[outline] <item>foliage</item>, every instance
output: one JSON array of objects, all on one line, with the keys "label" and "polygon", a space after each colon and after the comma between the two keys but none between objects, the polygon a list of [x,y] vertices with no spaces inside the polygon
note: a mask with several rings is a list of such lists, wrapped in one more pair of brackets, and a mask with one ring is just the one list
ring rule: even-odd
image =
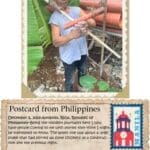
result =
[{"label": "foliage", "polygon": [[79,0],[70,0],[69,3],[70,6],[79,6]]},{"label": "foliage", "polygon": [[43,50],[42,46],[31,46],[29,47],[28,48],[28,73],[31,74],[32,74],[33,71],[37,69],[39,63],[43,57]]},{"label": "foliage", "polygon": [[[28,0],[28,21],[28,31],[27,35],[28,39],[28,74],[31,74],[37,67],[39,63],[43,57],[43,49],[47,47],[50,43],[51,45],[51,39],[50,30],[48,25],[48,21],[50,16],[47,9],[46,8],[46,3],[42,0]],[[37,47],[38,46],[40,47]]]}]

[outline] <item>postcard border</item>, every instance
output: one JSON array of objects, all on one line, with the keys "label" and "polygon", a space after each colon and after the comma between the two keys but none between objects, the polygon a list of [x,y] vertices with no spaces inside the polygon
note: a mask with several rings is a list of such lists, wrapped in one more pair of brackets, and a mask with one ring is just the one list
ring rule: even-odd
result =
[{"label": "postcard border", "polygon": [[110,98],[114,97],[119,98],[128,98],[130,94],[129,91],[129,1],[127,0],[123,0],[123,22],[123,50],[124,50],[122,54],[123,58],[122,63],[123,61],[122,70],[123,74],[122,75],[122,84],[123,82],[122,88],[123,88],[121,92],[104,92],[106,93],[98,92],[94,92],[84,93],[84,94],[80,92],[74,93],[68,92],[70,93],[62,92],[49,92],[49,94],[44,94],[40,96],[36,95],[30,91],[30,90],[27,85],[27,72],[26,68],[27,68],[26,63],[27,59],[26,48],[27,50],[26,42],[27,38],[26,36],[27,26],[26,5],[26,1],[24,0],[22,0],[22,71],[21,96],[23,98],[43,98],[62,97],[88,97],[93,97]]}]

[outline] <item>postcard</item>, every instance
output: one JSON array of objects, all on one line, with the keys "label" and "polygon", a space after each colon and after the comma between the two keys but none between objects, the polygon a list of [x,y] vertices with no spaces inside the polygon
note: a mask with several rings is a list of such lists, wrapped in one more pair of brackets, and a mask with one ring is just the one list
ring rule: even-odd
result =
[{"label": "postcard", "polygon": [[1,139],[2,143],[2,150],[12,150],[12,148],[16,150],[24,150],[28,149],[33,150],[45,150],[49,149],[54,150],[79,150],[83,149],[90,150],[126,150],[124,149],[133,150],[149,150],[149,137],[150,133],[149,114],[149,101],[143,100],[120,99],[116,100],[104,99],[92,99],[64,98],[54,98],[52,99],[43,99],[35,100],[37,99],[11,100],[6,100],[2,101],[2,134]]}]

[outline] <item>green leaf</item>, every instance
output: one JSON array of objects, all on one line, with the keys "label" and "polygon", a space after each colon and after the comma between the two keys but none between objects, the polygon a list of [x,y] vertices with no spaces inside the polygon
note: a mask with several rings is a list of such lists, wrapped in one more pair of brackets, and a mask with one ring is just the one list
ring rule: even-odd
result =
[{"label": "green leaf", "polygon": [[41,45],[40,33],[38,27],[38,23],[36,19],[36,14],[35,14],[33,5],[32,0],[28,0],[28,45],[32,46],[35,45]]},{"label": "green leaf", "polygon": [[79,0],[70,0],[69,3],[70,6],[79,6]]},{"label": "green leaf", "polygon": [[[46,38],[41,38],[41,41],[44,48],[46,48],[50,43],[51,45],[51,40],[50,31],[48,26],[48,22],[46,22],[44,18],[40,7],[44,8],[43,7],[39,5],[39,3],[39,1],[37,0],[32,0],[33,2],[35,12],[38,24],[39,31],[40,35],[40,37],[44,37]],[[42,4],[44,3],[40,3],[41,4]]]},{"label": "green leaf", "polygon": [[[48,20],[47,20],[50,15],[46,7],[46,3],[41,0],[28,0],[28,46],[36,46],[40,45],[44,47],[42,48],[46,48],[52,42],[51,39],[51,34],[50,29],[48,25]],[[46,14],[46,19],[45,17]],[[40,6],[39,4],[40,2]],[[42,31],[41,29],[42,27]]]},{"label": "green leaf", "polygon": [[43,50],[42,46],[32,46],[28,47],[28,74],[32,74],[34,70],[36,70],[40,62],[43,57]]}]

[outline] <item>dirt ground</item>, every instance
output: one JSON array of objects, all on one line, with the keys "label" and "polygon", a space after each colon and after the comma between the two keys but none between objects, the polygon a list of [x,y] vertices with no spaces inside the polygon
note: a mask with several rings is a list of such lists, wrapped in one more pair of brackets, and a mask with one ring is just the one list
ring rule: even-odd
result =
[{"label": "dirt ground", "polygon": [[[64,75],[64,71],[63,66],[59,58],[58,48],[56,48],[52,45],[50,45],[44,52],[44,57],[41,61],[39,65],[37,70],[36,70],[32,73],[33,74],[28,76],[28,85],[31,91],[33,92],[37,90],[49,92],[60,92],[64,91],[64,80],[65,82]],[[102,77],[100,79],[100,65],[96,65],[100,64],[101,52],[101,48],[94,45],[92,49],[89,51],[89,55],[90,59],[88,61],[88,74],[93,76],[97,78],[97,80],[104,80],[109,84],[111,88],[115,89],[115,91],[117,91],[121,90],[122,70],[122,59],[118,60],[115,56],[111,56],[108,60],[104,66],[104,69]],[[115,49],[120,55],[122,52],[122,41],[120,38],[112,37],[110,41],[110,39],[106,40],[106,43],[111,47],[115,48]],[[105,51],[105,55],[103,56],[108,57],[109,53],[106,49]],[[97,87],[91,92],[99,92]],[[91,61],[94,60],[95,62]],[[97,64],[95,64],[96,61]]]}]

